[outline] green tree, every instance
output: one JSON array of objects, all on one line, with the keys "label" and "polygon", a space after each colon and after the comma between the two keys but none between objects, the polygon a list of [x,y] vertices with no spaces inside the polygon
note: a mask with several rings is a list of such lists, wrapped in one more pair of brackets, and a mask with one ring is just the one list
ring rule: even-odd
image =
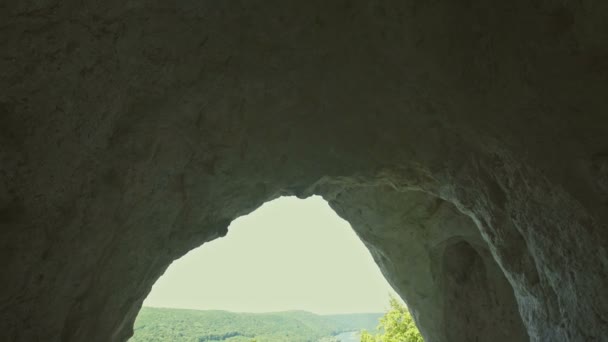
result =
[{"label": "green tree", "polygon": [[398,302],[396,298],[392,297],[390,299],[390,310],[381,318],[378,327],[379,333],[374,335],[364,330],[361,333],[361,342],[424,342],[424,341],[413,320],[409,312],[406,307]]}]

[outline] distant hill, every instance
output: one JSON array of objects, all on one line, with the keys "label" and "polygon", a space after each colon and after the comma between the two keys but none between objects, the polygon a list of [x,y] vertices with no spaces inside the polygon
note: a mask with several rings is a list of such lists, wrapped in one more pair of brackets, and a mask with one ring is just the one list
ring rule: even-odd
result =
[{"label": "distant hill", "polygon": [[321,340],[328,341],[327,337],[334,336],[342,332],[359,330],[363,329],[374,330],[383,313],[329,315],[318,315],[304,311],[294,311],[270,313],[235,313],[224,311],[201,311],[197,310],[153,308],[143,307],[139,314],[134,325],[134,335],[128,342],[200,342],[215,341],[238,342],[316,342]]},{"label": "distant hill", "polygon": [[353,314],[345,314],[331,315],[321,316],[330,319],[334,321],[348,331],[360,330],[364,329],[370,331],[375,331],[379,323],[379,318],[383,316],[383,313],[357,313]]}]

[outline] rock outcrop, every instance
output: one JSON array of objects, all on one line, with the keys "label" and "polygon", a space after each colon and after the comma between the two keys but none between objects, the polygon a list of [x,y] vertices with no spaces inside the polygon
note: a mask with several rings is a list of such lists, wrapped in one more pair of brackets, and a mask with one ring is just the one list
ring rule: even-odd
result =
[{"label": "rock outcrop", "polygon": [[281,195],[321,195],[350,223],[372,252],[382,271],[410,306],[427,342],[482,341],[603,341],[608,335],[608,95],[608,1],[389,1],[376,4],[368,1],[139,1],[86,3],[52,1],[0,3],[0,259],[4,268],[0,282],[0,341],[126,341],[144,297],[169,264],[191,249],[226,233],[230,221]]}]

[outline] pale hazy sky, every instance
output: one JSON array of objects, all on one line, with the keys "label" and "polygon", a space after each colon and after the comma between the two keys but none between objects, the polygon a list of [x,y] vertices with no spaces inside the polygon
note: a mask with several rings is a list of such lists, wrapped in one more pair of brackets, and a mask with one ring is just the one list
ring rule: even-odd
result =
[{"label": "pale hazy sky", "polygon": [[241,312],[262,312],[292,310],[304,310],[321,314],[363,312],[384,312],[388,307],[389,293],[396,295],[379,270],[368,251],[347,222],[338,217],[321,197],[314,196],[304,200],[293,197],[283,197],[267,203],[252,213],[233,221],[226,237],[207,243],[174,262],[154,286],[143,305],[147,306],[197,309],[214,309]]}]

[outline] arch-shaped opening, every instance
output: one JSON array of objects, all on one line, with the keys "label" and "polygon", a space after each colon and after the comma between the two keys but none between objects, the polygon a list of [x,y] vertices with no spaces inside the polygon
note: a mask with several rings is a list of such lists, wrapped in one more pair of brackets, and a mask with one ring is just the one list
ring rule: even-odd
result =
[{"label": "arch-shaped opening", "polygon": [[157,281],[146,299],[135,323],[132,342],[147,341],[157,338],[161,341],[214,340],[234,342],[255,339],[273,341],[287,340],[292,341],[358,341],[358,332],[362,330],[375,330],[392,297],[402,302],[399,296],[387,282],[368,250],[349,224],[337,215],[322,197],[312,196],[305,199],[293,197],[281,197],[266,203],[249,214],[236,219],[230,224],[227,235],[197,247],[173,263]]},{"label": "arch-shaped opening", "polygon": [[[392,187],[381,185],[341,188],[326,192],[325,198],[335,213],[346,220],[371,254],[375,262],[390,284],[404,298],[426,341],[467,341],[474,337],[503,341],[528,341],[513,290],[494,258],[475,223],[451,204],[435,196],[419,191],[397,191]],[[474,297],[478,300],[469,300]]]}]

